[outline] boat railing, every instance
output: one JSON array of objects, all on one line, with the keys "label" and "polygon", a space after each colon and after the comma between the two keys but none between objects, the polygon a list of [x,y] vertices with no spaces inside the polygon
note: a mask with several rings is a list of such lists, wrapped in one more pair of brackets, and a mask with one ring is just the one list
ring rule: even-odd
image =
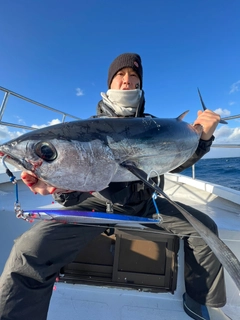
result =
[{"label": "boat railing", "polygon": [[20,124],[13,123],[7,122],[2,121],[4,113],[6,109],[8,101],[11,96],[13,96],[20,99],[45,109],[52,111],[52,112],[60,114],[62,118],[61,122],[65,122],[66,117],[68,117],[74,119],[79,120],[80,118],[70,114],[62,111],[58,109],[53,108],[26,97],[10,90],[0,86],[0,90],[4,92],[4,96],[0,107],[0,125],[11,127],[14,127],[28,130],[32,130],[37,129],[36,127],[32,126],[28,126]]},{"label": "boat railing", "polygon": [[[219,144],[213,143],[211,147],[212,148],[240,148],[240,144]],[[222,120],[226,121],[228,120],[239,119],[240,117],[240,113],[239,115],[231,116],[222,118]],[[196,178],[195,169],[195,165],[193,165],[192,168],[192,178],[194,179]]]},{"label": "boat railing", "polygon": [[[20,99],[38,106],[40,107],[62,115],[62,122],[65,122],[66,117],[68,117],[74,119],[79,120],[80,118],[70,114],[54,108],[48,106],[33,100],[26,97],[10,90],[0,86],[0,90],[4,92],[4,96],[1,104],[0,111],[0,125],[19,128],[28,130],[32,130],[37,129],[36,127],[32,126],[27,126],[19,124],[6,122],[2,121],[3,116],[6,109],[8,100],[10,96],[13,96]],[[240,148],[240,144],[213,144],[212,147],[215,148]],[[240,113],[239,115],[231,116],[223,118],[221,119],[227,121],[225,120],[239,119],[240,117]],[[196,176],[195,173],[195,165],[193,165],[192,168],[192,177],[194,180]]]}]

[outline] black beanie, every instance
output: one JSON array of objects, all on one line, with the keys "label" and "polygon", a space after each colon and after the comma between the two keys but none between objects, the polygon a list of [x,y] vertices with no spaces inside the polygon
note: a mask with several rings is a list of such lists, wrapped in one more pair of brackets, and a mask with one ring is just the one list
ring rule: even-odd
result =
[{"label": "black beanie", "polygon": [[126,53],[119,55],[111,64],[109,68],[108,75],[108,88],[110,88],[112,80],[118,71],[124,68],[130,67],[131,68],[138,74],[140,81],[140,89],[142,89],[142,83],[143,71],[142,67],[141,58],[138,54],[134,53]]}]

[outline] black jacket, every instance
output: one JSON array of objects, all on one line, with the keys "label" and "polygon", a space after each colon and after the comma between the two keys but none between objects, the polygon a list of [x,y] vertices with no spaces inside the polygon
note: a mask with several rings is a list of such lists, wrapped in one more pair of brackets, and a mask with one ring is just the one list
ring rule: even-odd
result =
[{"label": "black jacket", "polygon": [[[135,181],[133,182],[114,182],[110,183],[108,187],[100,192],[95,194],[97,197],[101,197],[107,201],[121,205],[135,205],[150,198],[152,194],[152,190],[139,181]],[[183,164],[177,168],[170,172],[174,173],[178,173],[189,167],[190,167],[203,157],[206,153],[210,151],[210,147],[214,138],[213,136],[210,140],[206,141],[200,139],[199,144],[194,154]],[[76,192],[61,194],[55,194],[54,199],[65,207],[77,205],[92,195],[88,193],[84,192],[74,191]],[[100,101],[97,108],[97,117],[102,116],[109,116],[107,117],[117,116],[112,110],[101,101]],[[139,108],[137,111],[136,115],[141,117],[145,117],[144,110],[144,103],[145,105],[144,94]],[[164,184],[164,176],[161,176],[161,181],[160,186],[163,190]]]}]

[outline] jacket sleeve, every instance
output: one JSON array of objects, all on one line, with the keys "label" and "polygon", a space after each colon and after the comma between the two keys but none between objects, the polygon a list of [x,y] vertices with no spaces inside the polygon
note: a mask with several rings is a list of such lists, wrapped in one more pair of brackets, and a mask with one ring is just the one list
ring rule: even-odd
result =
[{"label": "jacket sleeve", "polygon": [[74,191],[75,192],[67,193],[57,194],[53,194],[53,196],[54,200],[58,202],[60,204],[66,207],[73,206],[77,205],[89,197],[91,197],[92,196],[88,193],[84,192]]},{"label": "jacket sleeve", "polygon": [[212,136],[208,141],[200,139],[198,146],[195,152],[187,161],[177,168],[171,171],[171,173],[178,173],[190,167],[203,157],[204,155],[210,151],[210,148],[215,138]]}]

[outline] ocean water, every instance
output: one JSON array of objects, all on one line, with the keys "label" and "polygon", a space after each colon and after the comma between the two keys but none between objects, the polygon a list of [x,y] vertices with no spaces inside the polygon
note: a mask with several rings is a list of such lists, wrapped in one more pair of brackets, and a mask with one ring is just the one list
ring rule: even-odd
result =
[{"label": "ocean water", "polygon": [[[232,188],[240,191],[240,157],[230,157],[228,158],[202,159],[198,161],[195,165],[195,177],[196,179],[208,181],[213,183],[222,185],[226,187]],[[189,168],[180,173],[188,176],[192,176],[192,170],[193,169]]]}]

